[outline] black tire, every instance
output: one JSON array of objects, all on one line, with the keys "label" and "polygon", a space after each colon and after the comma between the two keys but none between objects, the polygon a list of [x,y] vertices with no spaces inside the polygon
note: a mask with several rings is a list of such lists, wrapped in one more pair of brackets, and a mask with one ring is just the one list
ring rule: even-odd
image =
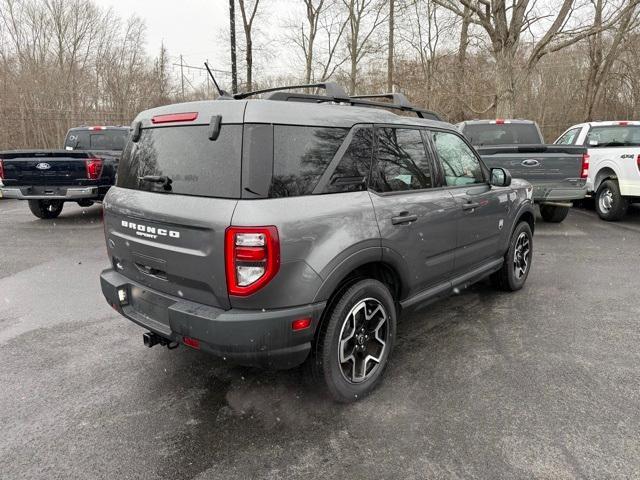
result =
[{"label": "black tire", "polygon": [[601,183],[596,193],[595,200],[595,205],[596,211],[601,219],[608,221],[619,221],[626,215],[629,205],[629,200],[621,195],[618,182],[610,179]]},{"label": "black tire", "polygon": [[[310,364],[315,380],[324,386],[331,396],[338,402],[347,403],[356,401],[368,395],[380,382],[395,340],[396,326],[396,310],[393,298],[388,288],[381,282],[371,279],[364,279],[347,288],[334,303],[332,308],[324,319],[317,336]],[[378,356],[379,361],[364,361],[368,355]],[[342,342],[343,347],[345,362],[341,363],[340,351]],[[365,309],[371,316],[367,323]],[[363,323],[366,331],[359,329]]]},{"label": "black tire", "polygon": [[76,203],[81,207],[91,207],[94,203],[94,201],[93,200],[89,200],[83,199],[84,200],[80,200]]},{"label": "black tire", "polygon": [[570,208],[568,207],[564,207],[548,205],[540,205],[540,212],[542,217],[546,222],[555,223],[559,223],[563,221],[567,216],[569,212]]},{"label": "black tire", "polygon": [[[523,287],[530,272],[533,252],[533,235],[529,224],[523,221],[518,224],[513,232],[505,258],[504,262],[500,270],[493,274],[491,278],[495,286],[500,289],[506,291],[515,291],[519,290]],[[528,240],[528,252],[524,259],[526,262],[526,268],[522,271],[522,256],[516,258],[516,251],[523,236]]]},{"label": "black tire", "polygon": [[41,219],[52,219],[57,218],[60,214],[63,208],[64,202],[59,200],[29,200],[28,202],[31,212],[37,217]]}]

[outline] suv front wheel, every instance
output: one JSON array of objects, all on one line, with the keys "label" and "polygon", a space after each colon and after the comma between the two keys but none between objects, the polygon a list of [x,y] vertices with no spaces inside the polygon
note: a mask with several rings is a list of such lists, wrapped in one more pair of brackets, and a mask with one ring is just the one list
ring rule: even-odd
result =
[{"label": "suv front wheel", "polygon": [[530,225],[526,222],[522,221],[516,227],[513,233],[509,244],[509,248],[505,256],[504,262],[500,270],[493,274],[491,278],[493,282],[499,289],[507,291],[516,291],[520,289],[524,286],[530,270],[533,252],[533,237]]},{"label": "suv front wheel", "polygon": [[324,384],[334,399],[344,403],[356,401],[370,393],[380,381],[392,349],[396,330],[396,310],[392,295],[383,283],[372,279],[365,279],[354,284],[342,294],[321,327],[314,354],[311,360],[315,377]]}]

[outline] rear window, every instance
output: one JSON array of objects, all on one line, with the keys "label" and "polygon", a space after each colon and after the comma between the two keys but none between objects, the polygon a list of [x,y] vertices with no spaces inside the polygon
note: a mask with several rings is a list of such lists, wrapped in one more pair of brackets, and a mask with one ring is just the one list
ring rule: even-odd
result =
[{"label": "rear window", "polygon": [[348,129],[292,126],[275,125],[274,130],[274,147],[273,176],[269,193],[270,197],[285,197],[307,195],[312,193],[320,178],[335,155],[348,133]]},{"label": "rear window", "polygon": [[[210,197],[233,198],[240,198],[242,125],[223,125],[216,141],[209,140],[209,126],[186,126],[143,129],[139,141],[128,143],[119,164],[117,186],[131,189],[157,192]],[[171,183],[166,188],[163,183],[143,180],[144,176],[150,177],[166,177]]]},{"label": "rear window", "polygon": [[592,127],[587,136],[586,145],[590,148],[625,147],[636,147],[640,146],[640,126],[605,126],[601,127]]},{"label": "rear window", "polygon": [[123,150],[129,133],[129,129],[107,129],[94,131],[86,130],[78,130],[70,131],[65,140],[64,148],[68,150]]},{"label": "rear window", "polygon": [[534,124],[512,124],[468,124],[464,126],[463,133],[473,146],[482,146],[520,144],[541,144],[542,140],[536,127]]}]

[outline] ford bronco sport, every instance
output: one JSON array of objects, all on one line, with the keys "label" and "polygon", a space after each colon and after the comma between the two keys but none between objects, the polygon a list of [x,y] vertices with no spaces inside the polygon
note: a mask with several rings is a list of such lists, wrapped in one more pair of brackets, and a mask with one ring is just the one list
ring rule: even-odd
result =
[{"label": "ford bronco sport", "polygon": [[[166,106],[142,112],[136,119],[120,163],[118,182],[104,199],[106,243],[112,267],[101,273],[101,288],[111,307],[148,331],[143,335],[146,346],[184,344],[244,365],[289,369],[305,362],[336,400],[347,402],[364,397],[380,381],[394,344],[398,314],[419,307],[490,275],[501,289],[515,291],[523,287],[531,268],[534,222],[531,185],[514,179],[502,168],[490,170],[454,126],[437,120],[434,114],[412,107],[400,94],[388,94],[391,103],[347,96],[336,84],[321,84],[326,94],[300,94],[275,89],[261,99],[246,99],[250,94],[239,94],[231,98]],[[416,114],[415,118],[391,112]]]}]

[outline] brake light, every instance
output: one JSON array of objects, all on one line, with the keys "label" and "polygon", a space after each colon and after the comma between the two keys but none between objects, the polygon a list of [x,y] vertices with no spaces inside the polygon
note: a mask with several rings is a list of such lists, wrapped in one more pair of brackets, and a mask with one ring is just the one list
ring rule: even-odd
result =
[{"label": "brake light", "polygon": [[225,256],[227,287],[229,295],[242,296],[251,295],[268,283],[279,270],[280,262],[279,240],[277,228],[272,226],[264,227],[228,227],[225,234]]},{"label": "brake light", "polygon": [[503,125],[505,122],[505,120],[503,119],[496,119],[495,122],[496,125]]},{"label": "brake light", "polygon": [[93,126],[88,128],[91,131],[101,131],[107,129],[103,126]]},{"label": "brake light", "polygon": [[0,179],[3,179],[4,177],[4,172],[2,160],[0,160]]},{"label": "brake light", "polygon": [[589,161],[590,159],[589,154],[585,153],[582,158],[582,166],[580,179],[586,179],[588,176],[589,165]]},{"label": "brake light", "polygon": [[193,121],[198,118],[198,112],[187,112],[185,113],[179,113],[169,114],[154,116],[151,120],[153,124]]},{"label": "brake light", "polygon": [[629,124],[629,122],[627,121],[622,121],[618,122],[618,125],[621,126],[628,126]]},{"label": "brake light", "polygon": [[[639,154],[636,159],[637,167],[640,172],[640,154]],[[2,172],[1,163],[0,161],[0,177],[2,176]]]},{"label": "brake light", "polygon": [[103,163],[102,159],[94,158],[90,158],[85,161],[86,167],[87,178],[91,180],[95,180],[99,178],[101,174],[102,170]]}]

